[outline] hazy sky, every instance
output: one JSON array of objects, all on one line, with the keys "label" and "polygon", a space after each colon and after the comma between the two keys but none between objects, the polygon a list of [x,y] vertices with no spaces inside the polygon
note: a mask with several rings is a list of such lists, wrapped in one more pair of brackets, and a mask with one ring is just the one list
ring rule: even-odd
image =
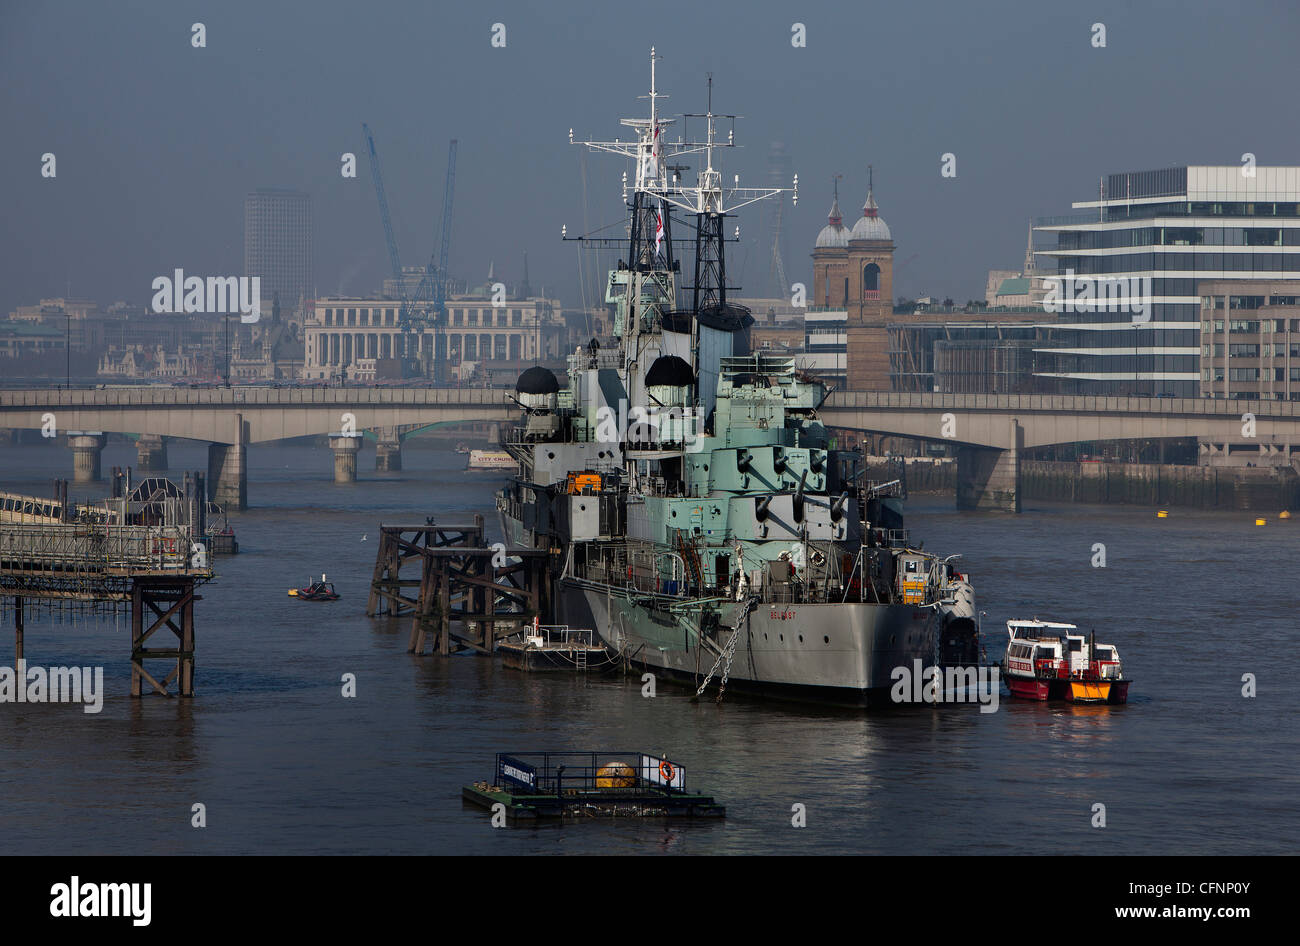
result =
[{"label": "hazy sky", "polygon": [[[58,294],[147,305],[152,279],[179,267],[194,275],[242,274],[242,197],[259,186],[302,189],[314,200],[315,284],[320,295],[371,290],[388,274],[388,262],[360,130],[365,120],[376,136],[404,263],[421,265],[435,247],[448,140],[459,139],[451,270],[480,281],[492,259],[501,278],[516,280],[528,250],[532,286],[578,302],[578,250],[559,241],[560,226],[583,230],[581,148],[567,144],[570,126],[579,138],[626,136],[617,118],[645,114],[650,45],[661,53],[660,84],[670,113],[703,111],[706,71],[715,73],[714,109],[738,113],[739,148],[723,154],[725,178],[763,184],[771,141],[783,142],[801,181],[801,200],[787,215],[786,271],[790,281],[811,281],[809,252],[830,206],[831,175],[842,172],[841,203],[848,225],[858,216],[873,163],[878,201],[897,243],[895,294],[981,298],[987,269],[1020,267],[1029,216],[1068,213],[1070,201],[1092,197],[1099,174],[1191,163],[1237,164],[1247,150],[1263,165],[1300,163],[1296,105],[1300,19],[1294,2],[796,2],[769,0],[636,3],[242,2],[0,2],[0,174],[5,222],[0,249],[0,313]],[[621,220],[619,158],[591,154],[586,184],[591,228]],[[751,288],[767,280],[769,254],[756,210],[740,218],[744,243],[731,249],[731,278]],[[357,178],[340,176],[340,154],[358,155]],[[956,154],[957,178],[940,178],[940,156]],[[41,178],[41,155],[57,155],[57,178]],[[191,46],[191,23],[205,23],[207,48]],[[1093,49],[1091,24],[1105,23],[1107,46]],[[492,48],[492,24],[506,24],[506,48]],[[795,22],[806,24],[807,48],[790,44]]]}]

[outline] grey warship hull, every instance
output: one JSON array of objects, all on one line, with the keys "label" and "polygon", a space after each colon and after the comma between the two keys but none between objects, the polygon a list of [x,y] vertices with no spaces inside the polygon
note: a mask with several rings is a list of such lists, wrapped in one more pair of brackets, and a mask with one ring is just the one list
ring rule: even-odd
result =
[{"label": "grey warship hull", "polygon": [[[933,609],[918,609],[911,606],[850,603],[760,606],[744,619],[742,604],[732,604],[723,615],[740,621],[740,637],[730,669],[727,689],[801,701],[872,708],[890,703],[891,673],[895,667],[912,667],[914,659],[933,664],[939,618]],[[604,644],[633,665],[693,687],[702,684],[732,632],[724,625],[716,635],[701,634],[688,616],[675,613],[673,599],[660,600],[593,582],[561,579],[555,590],[560,623],[599,629]],[[716,674],[710,692],[719,683]]]}]

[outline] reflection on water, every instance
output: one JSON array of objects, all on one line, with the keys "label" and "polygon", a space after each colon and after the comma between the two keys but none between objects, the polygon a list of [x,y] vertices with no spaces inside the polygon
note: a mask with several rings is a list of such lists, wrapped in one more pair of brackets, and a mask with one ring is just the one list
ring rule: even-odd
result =
[{"label": "reflection on water", "polygon": [[[1300,519],[1257,530],[1247,514],[1182,512],[1163,521],[1141,507],[1030,506],[1021,516],[956,513],[949,500],[922,498],[911,503],[913,533],[935,551],[959,551],[975,582],[992,660],[1002,655],[1006,619],[1035,616],[1073,621],[1117,644],[1134,682],[1127,707],[1018,702],[1004,694],[995,714],[961,703],[870,714],[729,698],[721,706],[667,685],[645,700],[638,675],[521,674],[480,658],[406,655],[407,622],[363,617],[379,525],[485,516],[495,533],[491,494],[499,478],[466,474],[462,454],[407,447],[403,473],[374,475],[371,448],[362,452],[359,484],[335,486],[329,450],[252,447],[248,511],[234,519],[243,554],[217,560],[218,581],[204,588],[197,610],[196,700],[129,699],[128,631],[123,621],[28,622],[26,656],[44,665],[104,665],[107,699],[97,717],[70,706],[0,704],[0,805],[5,853],[237,852],[990,853],[1290,852],[1300,838],[1291,761],[1300,741],[1285,674],[1295,662],[1294,593],[1252,579],[1290,570],[1300,543]],[[619,821],[493,830],[481,810],[461,805],[460,786],[490,775],[493,753],[515,749],[645,749],[685,762],[691,785],[710,791],[729,807],[726,821],[706,824]],[[45,493],[50,477],[69,475],[72,458],[61,447],[0,448],[0,488]],[[343,598],[334,604],[297,601],[284,592],[325,571]],[[204,451],[181,445],[168,450],[176,471],[204,467]],[[109,446],[103,466],[133,464],[134,449]],[[1260,675],[1258,699],[1241,698],[1244,672]],[[208,828],[190,828],[191,805],[207,805]],[[1106,804],[1108,828],[1091,828],[1091,805]],[[1090,566],[1095,542],[1106,543],[1108,568]],[[357,698],[341,697],[342,674],[356,674]],[[794,804],[806,805],[807,827],[790,826]]]}]

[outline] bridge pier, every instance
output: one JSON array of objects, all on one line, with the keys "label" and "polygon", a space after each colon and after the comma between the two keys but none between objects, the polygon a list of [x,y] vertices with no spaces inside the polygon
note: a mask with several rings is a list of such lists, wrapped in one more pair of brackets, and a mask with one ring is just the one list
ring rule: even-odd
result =
[{"label": "bridge pier", "polygon": [[165,439],[161,435],[142,434],[137,441],[137,459],[136,470],[144,472],[166,472],[168,468],[168,459]]},{"label": "bridge pier", "polygon": [[329,438],[330,446],[334,453],[334,482],[339,484],[352,483],[356,482],[357,466],[357,457],[362,441],[362,436],[358,434],[331,434]]},{"label": "bridge pier", "polygon": [[1020,456],[1024,443],[1024,430],[1014,418],[1009,421],[1009,448],[1001,449],[964,446],[958,448],[957,461],[956,503],[958,509],[981,510],[994,510],[1017,513],[1021,512],[1020,491]]},{"label": "bridge pier", "polygon": [[248,431],[242,414],[235,414],[234,443],[210,443],[208,449],[208,471],[207,478],[211,500],[221,505],[228,511],[244,511],[247,507],[247,455]]},{"label": "bridge pier", "polygon": [[402,460],[400,439],[395,428],[391,427],[379,428],[376,449],[376,472],[398,472],[402,470]]},{"label": "bridge pier", "polygon": [[68,431],[68,444],[73,449],[74,471],[74,482],[85,483],[98,481],[101,476],[101,457],[106,438],[102,432]]}]

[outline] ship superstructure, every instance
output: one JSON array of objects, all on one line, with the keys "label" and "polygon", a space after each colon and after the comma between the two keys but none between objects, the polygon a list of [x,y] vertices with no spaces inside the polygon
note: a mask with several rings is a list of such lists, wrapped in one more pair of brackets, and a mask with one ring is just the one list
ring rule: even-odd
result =
[{"label": "ship superstructure", "polygon": [[[868,483],[859,453],[836,449],[817,414],[828,393],[824,384],[800,371],[793,358],[749,350],[750,312],[727,299],[724,225],[735,209],[783,193],[777,188],[723,187],[714,153],[722,144],[710,100],[702,141],[668,140],[659,112],[653,53],[649,119],[627,119],[635,140],[584,143],[634,160],[634,180],[623,185],[630,215],[626,259],[608,276],[605,299],[614,312],[612,337],[593,341],[568,357],[567,387],[541,366],[526,370],[515,387],[522,418],[503,444],[520,466],[517,477],[497,498],[507,544],[551,550],[555,621],[594,629],[622,659],[706,687],[709,682],[792,697],[861,704],[887,701],[892,668],[978,661],[973,590],[951,561],[912,548],[902,518],[901,482]],[[694,283],[680,291],[673,229],[694,231]],[[696,185],[684,186],[671,160],[692,152],[703,158]]]}]

